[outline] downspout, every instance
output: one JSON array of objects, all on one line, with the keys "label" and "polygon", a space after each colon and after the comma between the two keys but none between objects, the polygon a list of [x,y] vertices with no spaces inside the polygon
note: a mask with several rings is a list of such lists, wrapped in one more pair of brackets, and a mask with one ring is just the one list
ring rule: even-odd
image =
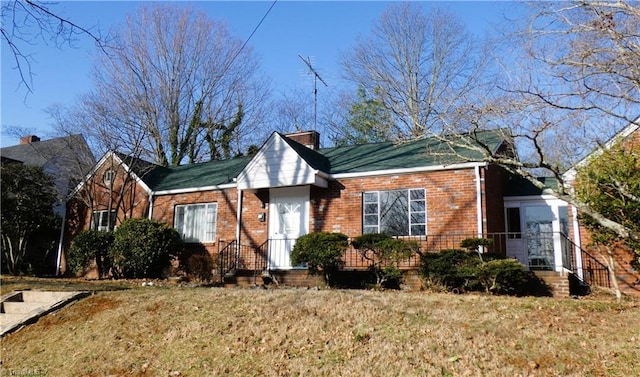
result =
[{"label": "downspout", "polygon": [[56,262],[56,276],[60,276],[61,262],[63,243],[64,233],[65,229],[67,204],[64,200],[62,206],[63,208],[62,221],[59,239]]},{"label": "downspout", "polygon": [[579,225],[578,218],[578,212],[575,206],[571,205],[572,211],[572,215],[573,219],[572,224],[574,231],[573,239],[574,244],[575,268],[580,279],[584,280],[584,276],[582,261],[581,242],[581,238]]},{"label": "downspout", "polygon": [[238,260],[237,257],[239,254],[240,247],[241,227],[242,216],[243,196],[243,192],[240,188],[237,191],[237,210],[236,233],[236,261]]},{"label": "downspout", "polygon": [[148,198],[149,204],[148,219],[151,220],[152,220],[153,206],[153,192],[149,192],[149,200]]},{"label": "downspout", "polygon": [[482,199],[482,188],[481,181],[480,166],[474,166],[476,182],[476,194],[477,216],[477,229],[479,238],[483,237],[483,222]]}]

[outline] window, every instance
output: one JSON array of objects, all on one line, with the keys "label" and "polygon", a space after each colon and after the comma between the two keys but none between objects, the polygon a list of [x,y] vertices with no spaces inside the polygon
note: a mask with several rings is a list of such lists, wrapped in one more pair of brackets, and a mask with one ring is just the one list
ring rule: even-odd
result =
[{"label": "window", "polygon": [[426,195],[424,189],[409,189],[407,190],[399,190],[368,192],[363,193],[363,233],[385,233],[394,236],[419,236],[426,235]]},{"label": "window", "polygon": [[109,170],[105,172],[103,176],[103,181],[106,185],[110,185],[113,180],[114,180],[115,176],[115,172],[111,170]]},{"label": "window", "polygon": [[521,227],[520,208],[516,207],[506,209],[507,227],[507,234],[508,238],[513,239],[518,239],[522,237],[521,232]]},{"label": "window", "polygon": [[[115,211],[101,210],[103,211],[96,211],[92,212],[91,227],[92,230],[104,231],[110,231],[109,227],[110,225],[112,230],[115,225],[116,217]],[[111,216],[108,216],[110,212]]]},{"label": "window", "polygon": [[174,227],[181,235],[184,241],[189,242],[211,242],[215,241],[216,231],[217,203],[180,205],[175,207],[175,212]]}]

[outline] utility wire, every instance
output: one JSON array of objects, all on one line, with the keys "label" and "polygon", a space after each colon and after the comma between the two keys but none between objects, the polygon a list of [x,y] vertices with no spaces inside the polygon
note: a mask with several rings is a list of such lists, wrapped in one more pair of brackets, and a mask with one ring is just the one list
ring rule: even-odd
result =
[{"label": "utility wire", "polygon": [[262,18],[258,23],[249,36],[245,41],[241,47],[236,53],[231,60],[225,69],[223,70],[222,74],[223,76],[230,67],[243,50],[245,48],[249,41],[256,32],[268,15],[277,2],[277,0],[274,0],[273,2]]}]

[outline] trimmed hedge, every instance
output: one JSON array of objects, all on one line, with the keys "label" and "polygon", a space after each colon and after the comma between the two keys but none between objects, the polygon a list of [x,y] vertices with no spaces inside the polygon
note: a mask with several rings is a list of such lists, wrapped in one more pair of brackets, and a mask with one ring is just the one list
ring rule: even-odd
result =
[{"label": "trimmed hedge", "polygon": [[421,273],[427,284],[433,287],[439,287],[452,292],[482,291],[488,293],[521,296],[528,295],[545,296],[550,295],[550,291],[543,281],[516,260],[497,256],[493,254],[483,254],[484,261],[480,259],[477,253],[458,249],[450,249],[434,253],[422,254],[421,259]]},{"label": "trimmed hedge", "polygon": [[331,285],[331,276],[343,261],[341,259],[348,246],[348,238],[345,234],[339,233],[316,232],[304,235],[298,238],[291,253],[291,260],[294,265],[302,264],[306,263],[311,273],[322,273],[327,284]]},{"label": "trimmed hedge", "polygon": [[371,263],[370,269],[376,277],[376,285],[380,287],[393,288],[399,287],[402,279],[402,273],[398,266],[400,261],[408,258],[412,255],[417,252],[419,248],[417,242],[394,238],[386,234],[380,233],[367,233],[353,239],[352,246],[359,251],[363,258],[369,260]]},{"label": "trimmed hedge", "polygon": [[160,278],[170,266],[172,260],[181,254],[183,245],[180,235],[176,230],[163,223],[147,219],[127,219],[114,231],[114,242],[109,251],[115,277],[134,278]]}]

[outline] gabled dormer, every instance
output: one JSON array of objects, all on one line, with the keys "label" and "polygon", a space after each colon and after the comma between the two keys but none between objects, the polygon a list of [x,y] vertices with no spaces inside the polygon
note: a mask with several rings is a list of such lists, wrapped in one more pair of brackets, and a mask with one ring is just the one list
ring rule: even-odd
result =
[{"label": "gabled dormer", "polygon": [[321,154],[279,133],[273,132],[258,152],[237,177],[238,189],[247,190],[255,190],[265,188],[273,188],[306,185],[313,185],[324,188],[328,187],[327,178],[328,180],[329,163],[327,158]]}]

